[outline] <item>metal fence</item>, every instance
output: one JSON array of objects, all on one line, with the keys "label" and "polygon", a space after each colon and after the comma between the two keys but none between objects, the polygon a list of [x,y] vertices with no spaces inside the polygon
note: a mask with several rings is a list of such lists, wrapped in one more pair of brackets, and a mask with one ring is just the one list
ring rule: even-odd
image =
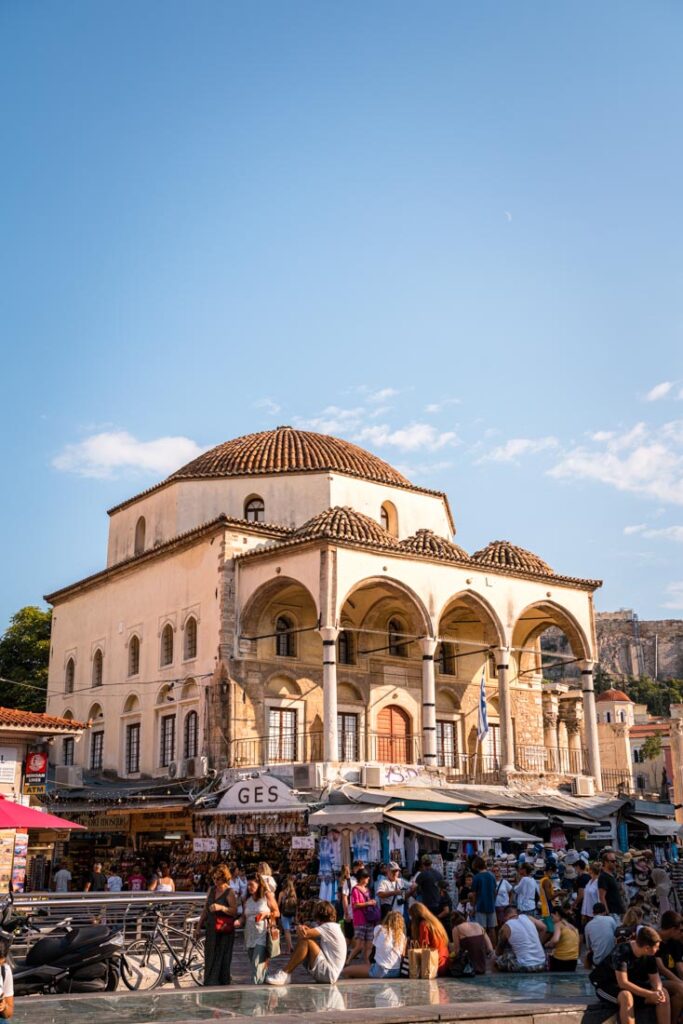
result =
[{"label": "metal fence", "polygon": [[[182,943],[181,937],[165,930],[166,925],[185,933],[193,930],[200,916],[206,897],[204,893],[64,893],[38,893],[15,894],[14,907],[18,912],[35,914],[33,924],[39,931],[32,931],[26,942],[26,949],[41,937],[40,931],[46,931],[69,917],[73,926],[104,923],[123,929],[126,943],[150,934],[156,924],[158,912],[161,916],[161,925],[174,948]],[[18,941],[16,945],[20,948],[22,943]]]}]

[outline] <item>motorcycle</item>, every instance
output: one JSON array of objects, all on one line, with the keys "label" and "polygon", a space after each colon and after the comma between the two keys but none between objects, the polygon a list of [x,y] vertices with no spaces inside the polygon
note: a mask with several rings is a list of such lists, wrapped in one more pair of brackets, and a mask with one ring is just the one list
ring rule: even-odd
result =
[{"label": "motorcycle", "polygon": [[15,995],[100,992],[115,991],[119,984],[124,943],[123,933],[118,929],[103,925],[72,926],[68,918],[44,934],[33,925],[32,915],[16,915],[12,907],[13,900],[11,894],[0,905],[0,934],[11,941],[37,931],[43,936],[32,945],[23,960],[14,959],[10,948],[10,964],[13,974]]}]

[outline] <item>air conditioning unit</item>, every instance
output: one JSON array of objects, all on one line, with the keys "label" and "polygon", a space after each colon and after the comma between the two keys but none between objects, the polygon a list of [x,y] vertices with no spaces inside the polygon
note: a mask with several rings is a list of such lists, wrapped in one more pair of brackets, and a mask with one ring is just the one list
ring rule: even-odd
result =
[{"label": "air conditioning unit", "polygon": [[298,764],[293,766],[292,773],[292,784],[294,789],[300,790],[320,789],[323,783],[321,765],[315,763],[310,764]]},{"label": "air conditioning unit", "polygon": [[208,772],[208,757],[204,756],[196,756],[187,759],[186,766],[186,773],[188,778],[198,778],[205,777]]},{"label": "air conditioning unit", "polygon": [[361,770],[361,785],[371,788],[381,788],[383,784],[382,769],[380,765],[365,764]]},{"label": "air conditioning unit", "polygon": [[572,792],[574,796],[581,797],[591,797],[595,795],[595,786],[594,779],[589,776],[576,776],[572,781]]},{"label": "air conditioning unit", "polygon": [[73,765],[57,765],[55,768],[55,781],[58,785],[73,788],[82,788],[83,784],[83,772],[81,766]]},{"label": "air conditioning unit", "polygon": [[187,761],[183,760],[169,762],[167,771],[169,779],[182,778],[187,777]]}]

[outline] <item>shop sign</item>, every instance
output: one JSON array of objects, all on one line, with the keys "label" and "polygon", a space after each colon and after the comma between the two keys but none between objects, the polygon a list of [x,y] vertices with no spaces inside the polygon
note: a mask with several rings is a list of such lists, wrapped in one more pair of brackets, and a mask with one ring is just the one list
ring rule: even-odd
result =
[{"label": "shop sign", "polygon": [[130,815],[126,813],[94,813],[92,814],[73,814],[69,816],[76,822],[85,826],[89,832],[110,832],[127,833],[129,829]]},{"label": "shop sign", "polygon": [[0,747],[0,784],[8,784],[13,785],[15,780],[18,757],[18,753],[17,748],[7,747]]},{"label": "shop sign", "polygon": [[307,836],[292,836],[292,850],[313,850],[315,847],[315,839],[313,835]]},{"label": "shop sign", "polygon": [[255,777],[236,783],[225,792],[218,805],[217,809],[221,811],[244,811],[249,812],[262,811],[266,812],[293,809],[305,810],[305,806],[294,796],[291,789],[278,779],[270,775]]},{"label": "shop sign", "polygon": [[193,840],[193,852],[216,852],[218,848],[218,842],[216,838],[212,837],[195,837]]},{"label": "shop sign", "polygon": [[40,794],[45,792],[48,761],[48,757],[46,753],[42,752],[28,752],[26,759],[25,766],[24,789],[24,794]]},{"label": "shop sign", "polygon": [[185,809],[176,810],[157,810],[132,813],[132,827],[135,832],[151,832],[168,830],[179,831],[192,831],[192,823],[191,818]]}]

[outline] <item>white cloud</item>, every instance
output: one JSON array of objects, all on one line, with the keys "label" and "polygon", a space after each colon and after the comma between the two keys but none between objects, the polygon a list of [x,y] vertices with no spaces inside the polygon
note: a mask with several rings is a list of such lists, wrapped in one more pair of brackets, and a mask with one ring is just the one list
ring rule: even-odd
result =
[{"label": "white cloud", "polygon": [[596,442],[605,442],[611,440],[615,435],[614,431],[599,431],[590,435],[592,440]]},{"label": "white cloud", "polygon": [[386,402],[387,400],[396,396],[400,393],[397,389],[390,387],[386,387],[370,393],[369,393],[366,400],[373,404]]},{"label": "white cloud", "polygon": [[327,434],[341,434],[358,429],[361,425],[367,412],[363,407],[358,407],[347,409],[330,404],[317,415],[309,418],[293,417],[293,424],[302,429],[308,429]]},{"label": "white cloud", "polygon": [[167,475],[199,455],[204,450],[191,439],[184,437],[163,437],[148,441],[140,441],[125,431],[106,431],[92,435],[77,443],[66,445],[52,461],[53,467],[61,471],[73,473],[84,477],[110,478],[120,473],[141,472],[159,475]]},{"label": "white cloud", "polygon": [[386,446],[396,447],[406,451],[412,451],[423,449],[434,451],[449,446],[457,445],[459,441],[456,433],[452,431],[438,431],[432,424],[414,423],[405,427],[394,429],[385,424],[365,427],[353,438],[356,441],[381,447]]},{"label": "white cloud", "polygon": [[663,602],[662,607],[677,610],[683,610],[683,581],[669,583],[666,589],[667,600]]},{"label": "white cloud", "polygon": [[269,414],[274,415],[281,411],[281,405],[280,405],[269,397],[266,397],[255,402],[254,403],[254,408],[263,410]]},{"label": "white cloud", "polygon": [[683,543],[683,526],[674,525],[669,527],[657,528],[650,528],[642,530],[642,536],[652,539],[657,539],[672,540],[676,542]]},{"label": "white cloud", "polygon": [[627,536],[641,533],[647,529],[647,524],[640,523],[642,524],[630,525],[623,528],[623,534]]},{"label": "white cloud", "polygon": [[447,398],[437,402],[433,402],[426,405],[424,411],[429,414],[435,414],[450,406],[460,404],[460,398]]},{"label": "white cloud", "polygon": [[453,463],[449,461],[438,461],[431,463],[421,463],[415,464],[399,463],[395,465],[396,469],[410,480],[414,480],[421,477],[431,478],[437,473],[452,468]]},{"label": "white cloud", "polygon": [[645,399],[650,402],[659,400],[667,396],[674,386],[674,382],[670,381],[664,381],[651,388],[645,395]]},{"label": "white cloud", "polygon": [[575,447],[564,454],[559,461],[548,473],[555,478],[573,480],[594,480],[610,485],[618,490],[644,495],[665,503],[683,504],[683,421],[673,421],[655,429],[639,423],[629,430],[618,433],[592,448],[585,445]]},{"label": "white cloud", "polygon": [[514,438],[495,448],[480,458],[479,462],[493,461],[500,462],[513,462],[523,456],[536,454],[543,451],[557,448],[559,443],[556,437],[548,436],[534,439],[526,438]]}]

